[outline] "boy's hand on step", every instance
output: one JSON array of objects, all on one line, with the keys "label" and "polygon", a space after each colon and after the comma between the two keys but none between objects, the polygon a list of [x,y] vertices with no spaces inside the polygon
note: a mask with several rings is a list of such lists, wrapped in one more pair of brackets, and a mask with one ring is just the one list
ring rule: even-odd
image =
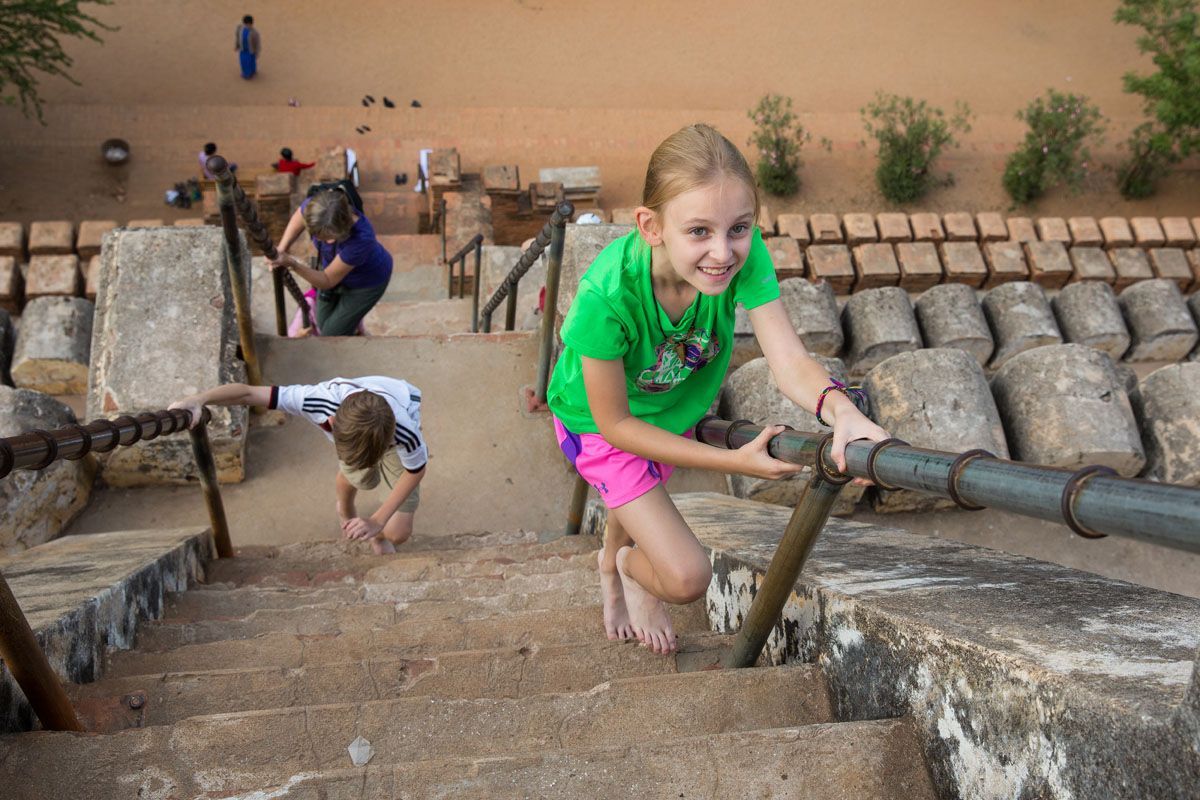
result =
[{"label": "boy's hand on step", "polygon": [[195,428],[199,423],[204,407],[203,403],[198,402],[191,398],[186,398],[168,405],[168,410],[187,410],[191,415],[191,419],[190,428]]},{"label": "boy's hand on step", "polygon": [[770,439],[787,429],[784,425],[772,425],[765,427],[755,439],[733,452],[736,463],[733,471],[749,476],[775,480],[801,472],[805,467],[776,459],[768,454],[767,447]]},{"label": "boy's hand on step", "polygon": [[343,534],[344,538],[355,540],[363,540],[377,537],[382,532],[383,526],[369,518],[354,517],[345,521],[342,525]]}]

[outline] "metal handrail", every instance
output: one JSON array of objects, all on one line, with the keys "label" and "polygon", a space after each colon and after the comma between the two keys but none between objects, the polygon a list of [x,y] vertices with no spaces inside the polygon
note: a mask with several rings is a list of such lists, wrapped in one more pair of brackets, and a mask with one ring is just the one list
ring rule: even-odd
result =
[{"label": "metal handrail", "polygon": [[[231,557],[233,553],[207,431],[210,415],[205,408],[197,427],[190,428],[192,417],[189,411],[177,409],[122,416],[113,420],[101,419],[84,425],[74,424],[49,431],[38,429],[14,436],[0,438],[0,480],[16,469],[41,470],[60,460],[78,460],[93,452],[102,453],[188,428],[219,558]],[[4,576],[0,572],[0,656],[46,730],[84,731],[60,681],[51,667]]]},{"label": "metal handrail", "polygon": [[459,266],[459,276],[457,297],[461,299],[465,291],[466,266],[467,256],[474,252],[475,258],[473,285],[472,320],[472,332],[476,332],[477,313],[479,304],[479,297],[481,281],[481,254],[484,238],[483,233],[478,233],[446,262],[448,273],[448,298],[455,298],[454,285],[454,269],[456,262]]},{"label": "metal handrail", "polygon": [[[491,333],[491,316],[502,300],[509,298],[506,310],[506,331],[515,329],[516,293],[518,282],[541,256],[557,234],[560,242],[558,253],[559,260],[558,265],[548,265],[553,268],[556,293],[557,287],[558,266],[561,262],[561,240],[565,227],[574,212],[573,204],[566,200],[557,206],[551,217],[539,232],[532,243],[481,310],[479,327],[486,333]],[[549,293],[550,272],[548,268],[547,285],[547,318],[551,307]],[[552,248],[551,257],[554,253]]]}]

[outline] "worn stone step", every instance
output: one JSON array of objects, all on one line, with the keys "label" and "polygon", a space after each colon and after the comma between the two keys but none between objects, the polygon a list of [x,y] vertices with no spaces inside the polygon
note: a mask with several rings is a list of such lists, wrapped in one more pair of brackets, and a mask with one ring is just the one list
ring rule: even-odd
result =
[{"label": "worn stone step", "polygon": [[130,780],[141,775],[173,789],[172,797],[239,791],[285,782],[295,774],[345,766],[349,742],[362,735],[374,746],[374,766],[452,757],[484,758],[561,749],[655,741],[661,738],[805,725],[831,721],[830,697],[816,667],[805,665],[738,670],[719,670],[613,680],[585,692],[543,694],[517,699],[443,699],[423,697],[193,717],[168,726],[128,730],[116,734],[87,736],[42,732],[0,739],[0,785],[13,786],[40,772],[56,776],[45,797],[93,797],[122,788],[134,797]]},{"label": "worn stone step", "polygon": [[[290,667],[396,657],[408,658],[434,653],[478,649],[540,647],[579,642],[592,642],[604,637],[601,609],[598,605],[550,609],[494,616],[482,615],[467,604],[446,605],[449,616],[421,623],[405,624],[402,617],[399,623],[379,628],[331,634],[311,635],[271,632],[249,639],[231,639],[184,646],[163,652],[129,651],[109,651],[105,675],[115,676],[261,666]],[[674,628],[684,642],[689,635],[710,630],[703,600],[686,606],[670,607]]]},{"label": "worn stone step", "polygon": [[168,724],[192,716],[276,708],[390,699],[407,696],[519,698],[541,693],[582,691],[616,678],[694,671],[717,666],[721,653],[731,645],[733,636],[712,633],[690,635],[678,653],[663,658],[634,642],[612,642],[598,637],[592,641],[571,644],[438,653],[416,658],[379,658],[295,667],[258,667],[133,675],[72,686],[72,698],[89,731],[108,732],[133,727]]},{"label": "worn stone step", "polygon": [[463,333],[471,330],[472,299],[464,298],[417,302],[402,302],[382,301],[376,304],[362,320],[368,335],[374,337]]}]

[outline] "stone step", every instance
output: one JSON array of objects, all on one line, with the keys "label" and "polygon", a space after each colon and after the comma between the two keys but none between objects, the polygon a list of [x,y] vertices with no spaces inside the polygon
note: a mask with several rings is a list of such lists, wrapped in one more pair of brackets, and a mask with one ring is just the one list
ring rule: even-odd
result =
[{"label": "stone step", "polygon": [[[439,653],[417,658],[382,658],[294,667],[258,667],[134,675],[71,687],[74,704],[87,719],[84,727],[93,732],[110,732],[126,728],[168,724],[193,716],[287,707],[392,699],[403,696],[432,696],[446,698],[514,698],[549,692],[579,692],[616,678],[694,671],[714,667],[733,637],[721,634],[692,634],[677,653],[664,658],[633,642],[615,642],[602,639],[572,644]],[[140,698],[137,709],[131,708],[130,697]]]},{"label": "stone step", "polygon": [[[359,735],[369,740],[374,748],[373,766],[447,758],[489,758],[573,747],[580,748],[654,741],[668,736],[713,734],[829,722],[832,714],[828,692],[817,667],[805,665],[728,671],[720,670],[613,680],[585,692],[544,694],[515,699],[442,699],[422,697],[195,717],[167,726],[128,730],[110,735],[31,733],[0,740],[0,782],[9,787],[27,783],[34,775],[53,776],[53,783],[43,789],[45,797],[115,796],[117,789],[137,797],[134,780],[143,777],[172,788],[171,797],[241,791],[285,782],[298,773],[335,768],[348,762],[346,747]],[[130,757],[143,768],[135,772]]]},{"label": "stone step", "polygon": [[469,332],[471,328],[472,299],[468,297],[424,302],[396,302],[384,300],[376,304],[366,316],[363,321],[368,336],[381,337],[416,335],[440,335]]},{"label": "stone step", "polygon": [[[397,625],[334,634],[304,635],[274,631],[249,639],[233,639],[188,645],[164,652],[109,651],[104,675],[115,676],[252,667],[293,667],[387,658],[408,658],[435,653],[478,649],[538,647],[593,641],[604,636],[601,609],[595,605],[523,612],[492,616],[469,616],[478,612],[465,603],[456,607],[446,605],[446,617],[421,624],[404,624],[402,615]],[[685,643],[693,634],[709,632],[708,619],[702,600],[689,605],[670,607],[674,628]]]},{"label": "stone step", "polygon": [[393,257],[393,273],[388,288],[383,297],[383,301],[400,302],[413,302],[443,300],[448,298],[446,269],[441,263],[441,235],[411,235],[382,235],[377,238]]}]

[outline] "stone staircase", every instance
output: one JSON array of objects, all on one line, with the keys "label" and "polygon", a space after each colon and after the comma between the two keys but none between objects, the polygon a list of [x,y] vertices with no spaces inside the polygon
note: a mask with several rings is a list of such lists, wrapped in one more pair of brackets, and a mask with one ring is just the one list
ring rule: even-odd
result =
[{"label": "stone staircase", "polygon": [[[167,598],[163,620],[141,627],[134,650],[110,652],[103,680],[74,688],[73,698],[94,734],[30,733],[0,738],[0,781],[6,797],[181,798],[685,797],[914,798],[935,796],[909,720],[835,722],[828,686],[819,667],[804,664],[730,671],[717,668],[729,637],[710,632],[703,602],[674,610],[681,650],[669,658],[655,656],[636,644],[603,639],[593,536],[537,541],[533,534],[443,536],[414,542],[395,558],[381,559],[337,542],[243,549],[236,559],[209,563],[204,584]],[[359,736],[369,741],[374,754],[367,766],[354,766],[347,748]]]}]

